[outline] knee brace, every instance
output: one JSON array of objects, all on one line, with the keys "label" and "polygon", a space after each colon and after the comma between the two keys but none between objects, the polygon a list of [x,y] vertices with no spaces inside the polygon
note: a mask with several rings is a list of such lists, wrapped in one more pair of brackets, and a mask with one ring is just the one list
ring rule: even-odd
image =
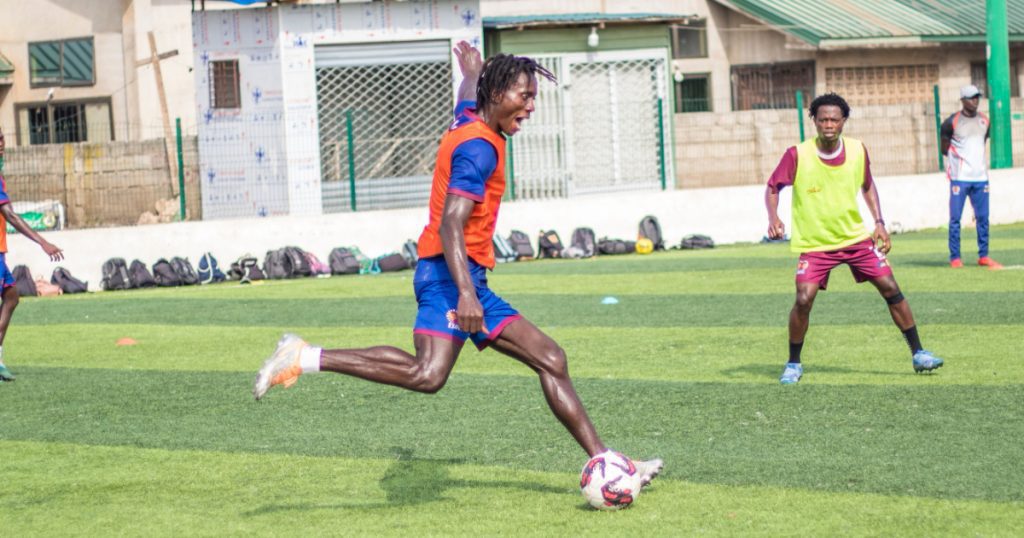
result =
[{"label": "knee brace", "polygon": [[905,300],[904,296],[902,292],[898,292],[894,295],[889,297],[885,297],[886,302],[890,305],[895,305],[900,303]]}]

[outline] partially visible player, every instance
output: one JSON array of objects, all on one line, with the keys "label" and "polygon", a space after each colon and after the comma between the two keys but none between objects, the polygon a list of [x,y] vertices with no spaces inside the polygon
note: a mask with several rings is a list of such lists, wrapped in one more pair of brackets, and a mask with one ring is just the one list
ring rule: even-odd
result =
[{"label": "partially visible player", "polygon": [[[913,368],[918,372],[935,370],[943,365],[943,360],[923,349],[911,310],[894,277],[886,256],[892,245],[881,213],[879,197],[872,179],[867,151],[860,141],[840,135],[851,111],[845,100],[837,94],[830,93],[815,98],[810,105],[810,115],[817,129],[817,136],[787,150],[768,182],[765,197],[769,223],[768,236],[772,239],[783,238],[786,228],[777,213],[780,190],[786,186],[793,186],[791,251],[800,253],[796,273],[796,300],[789,317],[789,358],[779,382],[785,384],[797,383],[803,375],[801,352],[809,322],[809,317],[817,291],[826,289],[830,271],[843,262],[849,266],[857,282],[870,281],[886,301],[892,318],[903,334],[910,348]],[[860,191],[874,220],[874,230],[869,233],[864,225],[857,201]]]},{"label": "partially visible player", "polygon": [[3,170],[5,151],[5,139],[1,128],[0,130],[0,217],[0,275],[0,285],[3,289],[0,293],[0,381],[12,381],[16,378],[3,362],[3,342],[15,309],[19,302],[19,295],[15,286],[15,280],[8,266],[6,259],[7,248],[6,233],[6,223],[11,224],[16,230],[41,246],[44,251],[52,261],[60,261],[63,257],[62,250],[44,239],[25,222],[11,207],[11,200],[7,193],[6,181],[3,175]]},{"label": "partially visible player", "polygon": [[[459,89],[455,118],[442,139],[437,158],[429,204],[429,220],[418,241],[419,260],[413,281],[418,308],[413,334],[415,356],[395,347],[382,346],[359,349],[323,349],[311,346],[295,335],[285,335],[258,373],[253,393],[258,400],[274,385],[292,386],[301,374],[326,370],[424,393],[435,393],[443,387],[467,338],[481,349],[488,346],[525,364],[538,374],[548,406],[590,457],[606,451],[571,383],[564,349],[488,288],[487,271],[495,266],[492,238],[505,185],[506,137],[517,133],[534,112],[538,75],[553,81],[554,75],[530,58],[499,54],[482,63],[478,50],[461,41],[454,51],[464,78]],[[646,484],[663,468],[661,460],[634,462]]]}]

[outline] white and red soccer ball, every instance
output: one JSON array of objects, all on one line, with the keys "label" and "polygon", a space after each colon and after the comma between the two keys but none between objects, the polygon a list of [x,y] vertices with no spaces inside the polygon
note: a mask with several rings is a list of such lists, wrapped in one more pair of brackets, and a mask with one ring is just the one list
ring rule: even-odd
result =
[{"label": "white and red soccer ball", "polygon": [[592,507],[601,510],[618,510],[630,506],[640,493],[641,485],[641,476],[633,462],[622,454],[609,450],[591,458],[584,467],[581,473],[580,487],[583,496]]}]

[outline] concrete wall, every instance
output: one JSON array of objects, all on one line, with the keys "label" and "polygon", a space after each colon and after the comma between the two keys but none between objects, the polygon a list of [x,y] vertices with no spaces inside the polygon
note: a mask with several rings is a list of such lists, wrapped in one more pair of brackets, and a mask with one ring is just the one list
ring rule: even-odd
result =
[{"label": "concrete wall", "polygon": [[[248,251],[261,259],[267,250],[293,244],[311,251],[323,259],[334,246],[356,245],[371,257],[397,250],[406,239],[417,238],[426,220],[426,208],[350,213],[322,216],[186,222],[146,226],[50,232],[45,237],[64,249],[67,259],[59,264],[50,262],[37,246],[19,234],[9,237],[9,265],[27,264],[34,274],[49,276],[58,264],[90,283],[90,289],[98,289],[102,262],[111,257],[138,258],[150,265],[160,257],[187,256],[195,263],[205,250],[213,252],[224,266]],[[689,233],[706,233],[722,244],[761,240],[767,227],[762,185],[745,186],[652,193],[626,193],[543,202],[503,204],[498,229],[502,236],[517,228],[533,236],[541,229],[555,229],[567,241],[576,226],[591,226],[599,237],[635,238],[639,220],[648,213],[658,216],[668,243],[675,243]],[[878,178],[883,214],[890,225],[909,230],[941,226],[948,218],[947,182],[942,174]],[[1024,169],[994,170],[991,179],[993,197],[991,221],[996,224],[1024,221],[1024,183],[1018,179]],[[779,214],[789,223],[790,191],[784,190]],[[994,254],[998,256],[998,237],[993,243]],[[962,220],[971,222],[969,209]],[[871,216],[862,206],[862,214]]]}]

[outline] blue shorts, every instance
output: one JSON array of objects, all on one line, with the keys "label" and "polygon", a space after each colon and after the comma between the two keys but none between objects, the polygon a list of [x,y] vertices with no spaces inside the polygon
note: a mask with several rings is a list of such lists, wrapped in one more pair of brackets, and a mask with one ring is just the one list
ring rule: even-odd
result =
[{"label": "blue shorts", "polygon": [[0,283],[4,289],[15,285],[15,279],[6,262],[6,253],[0,252]]},{"label": "blue shorts", "polygon": [[478,297],[484,312],[484,326],[488,332],[469,333],[462,331],[458,326],[456,316],[458,301],[458,290],[448,271],[445,260],[440,256],[418,260],[414,281],[414,287],[419,309],[414,326],[414,334],[424,334],[463,342],[469,337],[480,350],[488,346],[501,332],[510,323],[522,316],[506,302],[487,287],[486,269],[469,259],[470,271]]}]

